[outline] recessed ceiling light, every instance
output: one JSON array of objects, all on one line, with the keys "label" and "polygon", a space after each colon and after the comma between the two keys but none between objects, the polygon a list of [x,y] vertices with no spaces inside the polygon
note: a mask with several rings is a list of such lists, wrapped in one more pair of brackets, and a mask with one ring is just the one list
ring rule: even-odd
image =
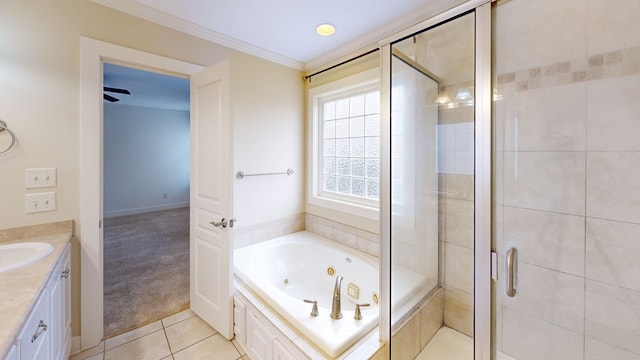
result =
[{"label": "recessed ceiling light", "polygon": [[326,24],[321,24],[316,27],[316,31],[319,35],[326,36],[332,35],[335,31],[335,27],[331,24],[325,23]]}]

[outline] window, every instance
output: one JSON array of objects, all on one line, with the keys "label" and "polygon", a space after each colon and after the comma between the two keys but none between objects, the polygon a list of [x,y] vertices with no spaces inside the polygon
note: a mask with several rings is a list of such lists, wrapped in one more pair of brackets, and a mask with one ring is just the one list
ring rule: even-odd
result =
[{"label": "window", "polygon": [[[380,188],[379,180],[380,174],[380,94],[377,70],[364,72],[332,83],[319,86],[310,90],[310,142],[312,146],[310,164],[310,202],[330,207],[339,205],[344,212],[344,205],[377,210]],[[372,213],[377,217],[377,212]]]},{"label": "window", "polygon": [[320,100],[320,108],[322,121],[320,142],[322,153],[320,173],[321,185],[321,195],[332,197],[352,197],[354,201],[368,200],[377,201],[379,197],[379,170],[380,164],[379,155],[379,90],[372,91],[368,90],[328,100]]}]

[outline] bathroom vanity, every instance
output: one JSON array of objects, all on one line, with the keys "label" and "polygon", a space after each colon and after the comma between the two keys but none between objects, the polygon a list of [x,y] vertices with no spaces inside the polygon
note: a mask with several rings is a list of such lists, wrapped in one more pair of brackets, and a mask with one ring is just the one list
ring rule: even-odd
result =
[{"label": "bathroom vanity", "polygon": [[54,360],[68,359],[71,346],[71,324],[70,289],[71,285],[70,262],[70,242],[73,232],[73,221],[14,229],[0,230],[0,244],[29,242],[48,243],[53,247],[53,251],[44,257],[26,265],[0,273],[0,317],[4,325],[0,328],[0,359],[11,360],[49,359]]}]

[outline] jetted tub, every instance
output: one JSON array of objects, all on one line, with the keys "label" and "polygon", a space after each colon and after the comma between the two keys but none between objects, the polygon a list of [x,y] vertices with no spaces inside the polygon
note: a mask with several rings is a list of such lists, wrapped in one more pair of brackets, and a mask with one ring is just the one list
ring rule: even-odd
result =
[{"label": "jetted tub", "polygon": [[[302,231],[239,249],[234,250],[234,266],[236,275],[284,318],[331,357],[337,357],[378,324],[379,309],[378,304],[378,259],[366,254],[306,231]],[[341,291],[341,307],[343,318],[336,320],[330,318],[333,292],[337,276],[343,276]],[[355,304],[367,303],[372,306],[361,308],[362,320],[354,320]],[[316,318],[311,316],[312,304],[303,302],[304,299],[317,301],[319,314]]]}]

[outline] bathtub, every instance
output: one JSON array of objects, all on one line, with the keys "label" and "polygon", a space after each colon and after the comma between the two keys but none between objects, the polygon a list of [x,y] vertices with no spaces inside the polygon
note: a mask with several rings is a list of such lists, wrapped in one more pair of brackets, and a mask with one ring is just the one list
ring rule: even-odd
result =
[{"label": "bathtub", "polygon": [[[306,231],[302,231],[239,249],[234,250],[234,271],[237,276],[285,319],[331,357],[337,357],[378,324],[379,309],[378,304],[378,259],[366,254]],[[341,306],[343,317],[338,320],[330,319],[333,292],[336,280],[338,275],[343,276],[341,291]],[[355,304],[368,303],[372,306],[361,308],[363,320],[354,320]],[[311,316],[312,304],[304,303],[304,299],[317,301],[319,314],[316,318]]]}]

